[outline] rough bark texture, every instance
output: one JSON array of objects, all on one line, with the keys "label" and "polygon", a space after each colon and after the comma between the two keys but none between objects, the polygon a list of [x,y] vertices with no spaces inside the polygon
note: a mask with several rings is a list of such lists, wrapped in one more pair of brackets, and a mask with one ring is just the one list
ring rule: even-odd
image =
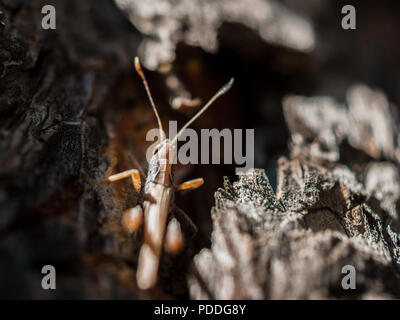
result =
[{"label": "rough bark texture", "polygon": [[[350,89],[347,104],[343,106],[326,97],[307,98],[298,96],[290,96],[284,99],[283,105],[287,122],[291,133],[291,152],[290,161],[283,156],[278,162],[278,173],[276,194],[272,188],[263,170],[252,170],[232,184],[226,179],[223,188],[215,193],[216,205],[212,212],[213,224],[212,244],[211,249],[205,249],[194,258],[195,271],[189,279],[191,296],[195,298],[239,299],[298,299],[345,298],[400,298],[400,230],[399,209],[400,199],[399,154],[399,123],[391,112],[386,97],[380,92],[375,92],[363,86]],[[348,264],[356,268],[356,290],[344,290],[342,286],[342,268]]]},{"label": "rough bark texture", "polygon": [[[366,181],[359,181],[348,167],[339,163],[331,164],[328,169],[313,161],[281,158],[279,162],[278,185],[275,195],[263,170],[252,170],[232,184],[226,179],[224,187],[216,193],[216,207],[212,210],[213,228],[211,249],[203,249],[194,259],[194,270],[189,279],[191,297],[198,299],[288,299],[355,298],[396,298],[400,297],[399,256],[400,251],[398,211],[399,187],[398,169],[393,164],[384,162],[370,164],[370,168],[366,170]],[[342,286],[342,268],[348,264],[355,267],[357,277],[356,290],[344,290]],[[383,177],[376,176],[376,170],[384,172]],[[375,181],[371,183],[369,177],[372,173]],[[381,189],[383,183],[387,188]]]},{"label": "rough bark texture", "polygon": [[[400,185],[399,181],[400,141],[398,115],[400,76],[398,72],[400,59],[398,3],[384,5],[381,1],[356,2],[358,31],[344,32],[340,27],[342,1],[307,1],[237,0],[211,1],[173,0],[161,1],[125,0],[1,0],[0,5],[0,185],[0,298],[274,298],[399,297],[399,209]],[[135,54],[141,57],[163,121],[177,119],[180,127],[194,111],[190,106],[177,113],[168,102],[169,96],[207,99],[233,75],[236,79],[233,90],[194,124],[192,128],[256,128],[256,166],[266,169],[270,182],[261,170],[253,170],[232,184],[227,179],[216,195],[216,203],[210,214],[214,194],[225,175],[234,177],[233,165],[177,166],[175,180],[204,176],[206,183],[202,189],[176,198],[176,202],[192,217],[199,229],[198,235],[186,244],[185,250],[177,256],[163,255],[157,288],[146,292],[138,290],[134,277],[142,233],[128,237],[121,228],[120,219],[123,210],[137,204],[138,198],[128,180],[113,185],[95,184],[91,179],[103,180],[108,175],[134,167],[133,154],[145,168],[146,132],[155,126],[154,117],[132,64]],[[48,263],[57,268],[57,291],[44,291],[41,287],[41,267]],[[347,264],[355,265],[357,272],[357,290],[341,290],[341,268]],[[55,5],[57,12],[57,30],[43,30],[41,9],[45,4]]]}]

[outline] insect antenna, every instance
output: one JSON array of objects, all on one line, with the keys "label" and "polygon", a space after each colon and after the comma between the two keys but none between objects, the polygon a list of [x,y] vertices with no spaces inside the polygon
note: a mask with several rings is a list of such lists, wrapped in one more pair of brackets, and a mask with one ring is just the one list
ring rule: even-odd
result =
[{"label": "insect antenna", "polygon": [[223,95],[232,87],[235,78],[231,78],[229,82],[219,89],[215,95],[206,103],[204,107],[186,123],[171,141],[171,145],[172,145],[176,142],[178,138],[184,131],[186,129],[203,113],[211,106],[213,102]]},{"label": "insect antenna", "polygon": [[153,100],[147,81],[143,71],[142,70],[139,60],[140,59],[136,56],[134,60],[135,66],[135,68],[142,80],[145,88],[152,107],[158,123],[158,125],[160,132],[160,136],[162,141],[165,140],[165,135],[163,129],[163,128],[158,112]]}]

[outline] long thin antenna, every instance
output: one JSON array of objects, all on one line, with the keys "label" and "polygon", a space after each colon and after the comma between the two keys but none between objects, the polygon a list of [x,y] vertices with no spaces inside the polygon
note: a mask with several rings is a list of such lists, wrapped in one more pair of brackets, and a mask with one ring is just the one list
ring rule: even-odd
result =
[{"label": "long thin antenna", "polygon": [[139,60],[140,59],[136,56],[134,60],[135,64],[135,68],[137,72],[141,78],[145,87],[147,94],[151,104],[158,123],[158,125],[160,132],[160,136],[162,141],[166,138],[164,133],[162,124],[157,110],[152,97],[147,81],[141,67]]},{"label": "long thin antenna", "polygon": [[184,130],[190,126],[199,116],[207,110],[210,105],[221,96],[225,94],[232,86],[235,78],[231,78],[229,82],[227,83],[220,89],[218,91],[206,104],[201,110],[186,123],[171,141],[171,145],[172,145],[177,141],[178,137],[182,134]]}]

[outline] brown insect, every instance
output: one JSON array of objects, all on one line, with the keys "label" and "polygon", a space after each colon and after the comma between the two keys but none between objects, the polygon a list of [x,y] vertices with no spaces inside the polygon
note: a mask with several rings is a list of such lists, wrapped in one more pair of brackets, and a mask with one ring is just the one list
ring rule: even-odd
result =
[{"label": "brown insect", "polygon": [[184,219],[195,229],[196,228],[187,215],[172,203],[175,190],[185,190],[199,188],[204,182],[203,178],[199,178],[185,182],[177,186],[173,184],[172,169],[172,161],[174,157],[175,149],[174,145],[181,134],[190,125],[218,98],[227,92],[233,84],[233,78],[218,91],[200,111],[185,124],[172,140],[166,138],[158,112],[155,105],[146,79],[140,65],[138,57],[135,57],[135,67],[142,80],[155,115],[157,120],[161,139],[161,143],[156,147],[150,162],[143,190],[141,190],[141,178],[139,169],[132,169],[108,177],[108,181],[112,182],[131,177],[134,188],[138,193],[142,191],[143,195],[141,204],[127,210],[122,217],[122,226],[130,233],[136,232],[144,223],[144,238],[140,251],[136,277],[138,286],[143,290],[150,289],[156,284],[160,258],[162,252],[163,242],[167,251],[171,253],[178,253],[183,246],[184,240],[179,222],[174,217],[168,221],[168,216],[171,210]]}]

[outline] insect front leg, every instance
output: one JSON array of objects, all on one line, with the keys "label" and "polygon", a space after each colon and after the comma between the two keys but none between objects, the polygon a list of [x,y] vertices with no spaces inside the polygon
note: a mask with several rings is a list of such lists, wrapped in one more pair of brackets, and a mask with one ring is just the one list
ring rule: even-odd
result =
[{"label": "insect front leg", "polygon": [[196,178],[182,183],[175,188],[176,191],[185,190],[192,190],[197,188],[204,184],[204,179],[202,178]]},{"label": "insect front leg", "polygon": [[136,192],[139,193],[141,188],[141,180],[139,171],[136,169],[130,169],[117,174],[112,175],[108,177],[108,181],[112,182],[120,180],[126,178],[131,177],[132,181],[134,187]]}]

